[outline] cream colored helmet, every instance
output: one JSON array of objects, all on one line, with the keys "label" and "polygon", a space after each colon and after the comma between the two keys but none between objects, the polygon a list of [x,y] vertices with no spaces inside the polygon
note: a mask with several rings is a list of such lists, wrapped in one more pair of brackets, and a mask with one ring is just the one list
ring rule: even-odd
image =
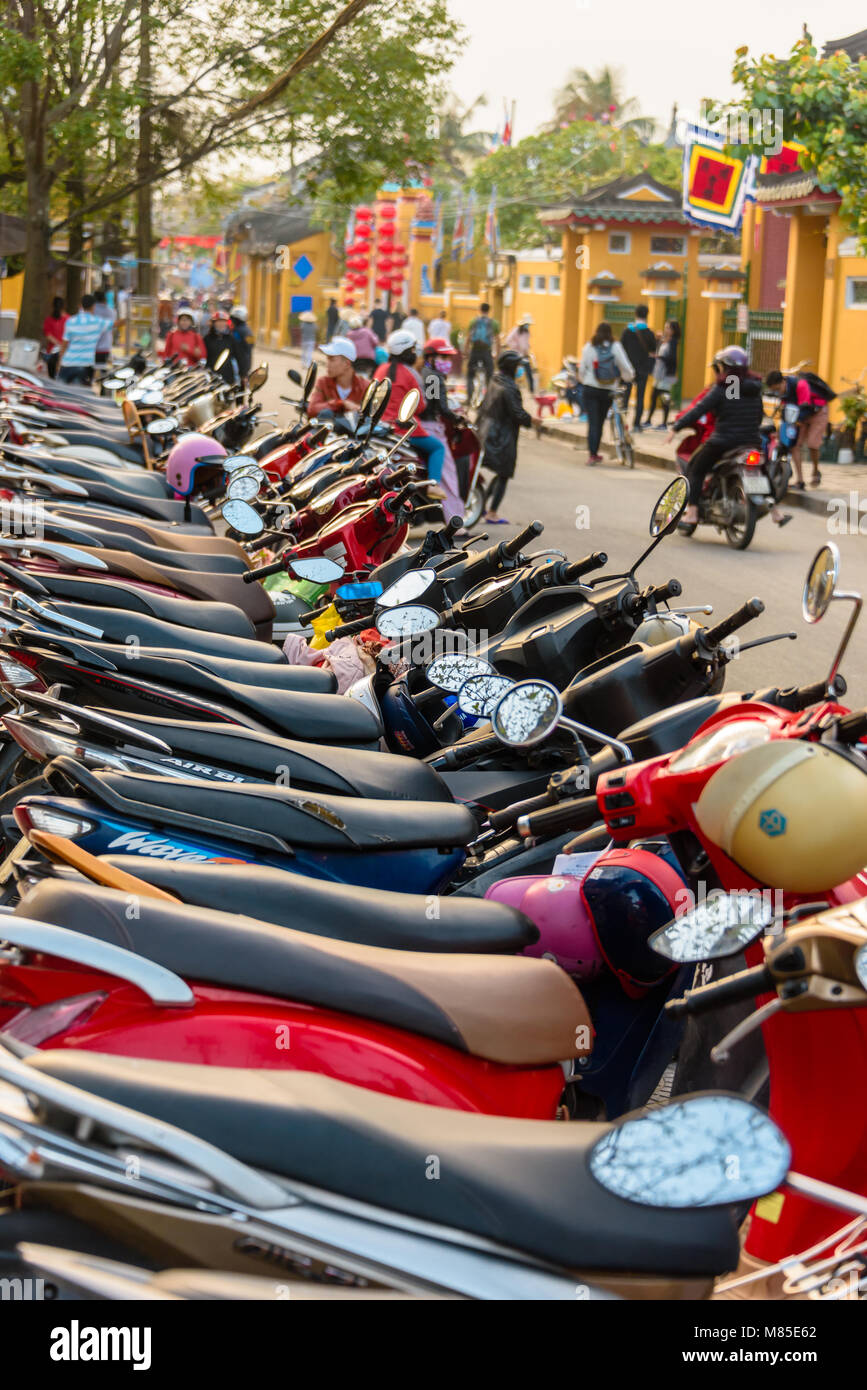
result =
[{"label": "cream colored helmet", "polygon": [[696,820],[703,833],[760,884],[798,893],[823,892],[851,878],[867,864],[867,775],[852,758],[825,745],[791,740],[763,743],[730,760],[711,777],[695,805]]}]

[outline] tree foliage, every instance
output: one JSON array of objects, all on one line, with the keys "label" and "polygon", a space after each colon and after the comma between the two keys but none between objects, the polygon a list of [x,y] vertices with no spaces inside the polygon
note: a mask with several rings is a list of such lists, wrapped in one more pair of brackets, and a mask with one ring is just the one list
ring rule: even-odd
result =
[{"label": "tree foliage", "polygon": [[772,109],[782,112],[785,139],[803,143],[807,153],[801,160],[815,175],[822,186],[835,189],[841,196],[841,213],[867,249],[867,63],[867,59],[853,62],[842,50],[822,59],[806,31],[784,59],[769,55],[751,58],[747,47],[738,48],[732,74],[745,91],[745,104],[761,110]]}]

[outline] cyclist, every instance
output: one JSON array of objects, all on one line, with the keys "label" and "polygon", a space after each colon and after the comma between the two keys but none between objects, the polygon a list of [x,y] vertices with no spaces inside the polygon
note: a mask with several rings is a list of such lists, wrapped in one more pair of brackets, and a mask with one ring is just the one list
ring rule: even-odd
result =
[{"label": "cyclist", "polygon": [[467,395],[469,400],[472,395],[473,381],[476,370],[480,364],[485,372],[486,385],[490,383],[494,368],[494,355],[499,345],[499,324],[490,315],[490,305],[482,302],[479,315],[470,324],[467,333],[467,341],[469,348],[467,363]]}]

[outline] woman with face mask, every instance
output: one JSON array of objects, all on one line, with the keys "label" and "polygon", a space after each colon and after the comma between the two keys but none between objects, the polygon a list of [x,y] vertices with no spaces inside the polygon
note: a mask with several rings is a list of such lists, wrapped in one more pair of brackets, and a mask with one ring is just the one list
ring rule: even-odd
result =
[{"label": "woman with face mask", "polygon": [[231,330],[231,321],[227,313],[219,311],[213,315],[208,332],[204,338],[208,366],[213,369],[221,354],[227,350],[229,355],[220,367],[216,369],[226,384],[233,386],[240,376],[238,369],[236,343]]},{"label": "woman with face mask", "polygon": [[456,466],[448,441],[447,424],[460,424],[460,417],[448,407],[447,376],[457,351],[443,338],[430,338],[423,345],[423,361],[421,370],[423,405],[420,415],[427,431],[442,441],[445,450],[440,485],[445,494],[442,504],[444,520],[449,521],[453,515],[463,517],[464,506],[460,496]]}]

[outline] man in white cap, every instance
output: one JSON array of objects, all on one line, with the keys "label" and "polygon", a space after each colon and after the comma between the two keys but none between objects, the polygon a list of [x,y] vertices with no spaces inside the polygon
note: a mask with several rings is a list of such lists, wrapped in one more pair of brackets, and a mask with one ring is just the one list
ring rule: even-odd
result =
[{"label": "man in white cap", "polygon": [[354,343],[348,338],[339,336],[334,338],[321,349],[327,360],[327,375],[319,376],[308,406],[308,414],[312,417],[323,411],[329,411],[338,415],[347,411],[356,410],[360,405],[369,382],[355,371],[355,364],[357,355]]}]

